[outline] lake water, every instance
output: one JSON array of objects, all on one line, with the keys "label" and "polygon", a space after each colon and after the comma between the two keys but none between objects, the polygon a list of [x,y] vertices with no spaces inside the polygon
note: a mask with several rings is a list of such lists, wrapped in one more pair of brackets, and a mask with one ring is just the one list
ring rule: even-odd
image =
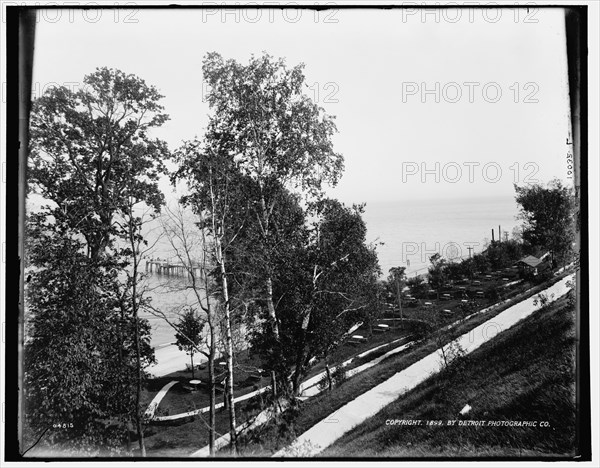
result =
[{"label": "lake water", "polygon": [[[515,219],[518,209],[513,197],[498,197],[490,198],[474,196],[468,199],[438,200],[394,202],[372,202],[367,204],[364,216],[368,231],[368,241],[384,242],[377,249],[383,276],[387,276],[389,269],[394,266],[406,266],[409,276],[425,273],[429,264],[429,257],[438,251],[446,258],[468,258],[470,245],[473,253],[481,252],[486,241],[491,240],[493,228],[498,239],[498,226],[509,234],[520,222]],[[187,281],[180,277],[153,274],[146,278],[154,306],[164,311],[171,321],[175,321],[182,307],[194,301],[193,291],[185,288]],[[157,347],[174,342],[174,331],[163,319],[150,315],[145,315],[153,326],[152,344]],[[169,258],[168,244],[162,239],[164,251],[156,254],[162,258]]]},{"label": "lake water", "polygon": [[496,197],[490,198],[474,196],[468,199],[433,200],[421,201],[391,202],[372,202],[367,204],[364,218],[367,225],[369,241],[379,240],[385,244],[378,247],[380,265],[385,276],[390,268],[396,266],[405,266],[409,275],[425,273],[429,263],[429,258],[438,251],[446,258],[469,258],[468,246],[473,247],[472,253],[481,252],[486,241],[492,240],[491,230],[495,229],[495,239],[498,240],[498,226],[510,235],[514,227],[521,223],[514,218],[519,213],[514,197]]}]

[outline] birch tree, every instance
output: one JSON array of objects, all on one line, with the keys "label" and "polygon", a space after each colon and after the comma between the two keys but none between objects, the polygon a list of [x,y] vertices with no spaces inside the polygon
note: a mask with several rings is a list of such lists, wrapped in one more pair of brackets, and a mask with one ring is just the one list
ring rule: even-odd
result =
[{"label": "birch tree", "polygon": [[[272,242],[273,218],[279,186],[297,190],[309,197],[319,197],[324,184],[336,184],[343,169],[343,157],[333,151],[332,136],[337,131],[333,119],[304,93],[305,78],[302,64],[288,69],[283,59],[276,59],[266,54],[260,57],[252,57],[246,66],[231,59],[226,60],[216,53],[208,53],[203,62],[203,74],[209,89],[207,100],[212,110],[211,125],[220,132],[227,132],[230,136],[223,144],[224,153],[236,157],[238,170],[250,179],[255,188],[248,195],[251,211],[259,226],[262,244],[268,245]],[[271,259],[266,259],[266,270],[263,280],[263,293],[274,338],[279,341],[279,320],[273,295],[273,268]]]}]

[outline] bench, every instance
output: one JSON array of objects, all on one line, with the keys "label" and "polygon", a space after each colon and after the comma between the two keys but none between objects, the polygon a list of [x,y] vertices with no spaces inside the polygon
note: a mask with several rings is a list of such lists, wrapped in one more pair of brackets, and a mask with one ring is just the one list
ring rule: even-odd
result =
[{"label": "bench", "polygon": [[353,335],[348,339],[347,344],[349,344],[355,346],[367,341],[367,339],[361,335]]},{"label": "bench", "polygon": [[380,333],[383,333],[389,331],[389,325],[383,324],[378,324],[374,329],[373,331]]}]

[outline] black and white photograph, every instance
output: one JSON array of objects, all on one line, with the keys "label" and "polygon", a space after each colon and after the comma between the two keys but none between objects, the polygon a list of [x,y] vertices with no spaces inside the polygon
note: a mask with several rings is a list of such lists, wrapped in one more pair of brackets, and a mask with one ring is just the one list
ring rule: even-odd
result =
[{"label": "black and white photograph", "polygon": [[2,2],[2,324],[2,461],[9,467],[96,462],[137,467],[156,462],[185,466],[202,463],[279,464],[292,461],[314,464],[395,462],[397,466],[434,466],[460,461],[595,466],[598,461],[598,3],[454,2],[249,2]]}]

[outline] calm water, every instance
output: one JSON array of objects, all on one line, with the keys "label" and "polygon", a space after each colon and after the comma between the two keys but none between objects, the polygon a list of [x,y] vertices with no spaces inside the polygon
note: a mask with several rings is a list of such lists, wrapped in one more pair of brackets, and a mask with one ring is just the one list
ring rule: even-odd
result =
[{"label": "calm water", "polygon": [[378,247],[380,265],[385,276],[392,266],[406,266],[408,274],[419,274],[425,272],[431,255],[439,251],[445,258],[469,257],[468,245],[473,247],[472,253],[481,252],[486,239],[491,240],[491,229],[495,230],[495,238],[498,239],[498,225],[510,235],[514,227],[521,223],[515,220],[518,209],[513,197],[491,198],[476,197],[471,199],[408,202],[373,202],[367,204],[364,218],[367,224],[369,241],[377,240],[385,244]]},{"label": "calm water", "polygon": [[[495,230],[496,240],[498,235],[498,225],[510,234],[515,226],[521,223],[515,220],[518,210],[513,197],[497,198],[486,198],[478,197],[473,199],[407,202],[373,202],[367,204],[364,218],[367,224],[369,241],[384,242],[378,248],[380,266],[385,277],[392,266],[405,266],[409,275],[420,274],[426,272],[430,256],[437,252],[448,258],[469,257],[468,245],[473,247],[472,253],[481,252],[486,240],[491,240],[491,229]],[[154,306],[164,311],[171,321],[175,321],[183,306],[196,301],[191,290],[185,288],[187,281],[180,277],[170,277],[154,274],[146,278]],[[153,329],[152,342],[155,347],[174,342],[174,331],[164,320],[147,314]],[[156,254],[162,258],[174,257],[169,253],[168,243],[163,240],[160,244],[162,251]]]}]

